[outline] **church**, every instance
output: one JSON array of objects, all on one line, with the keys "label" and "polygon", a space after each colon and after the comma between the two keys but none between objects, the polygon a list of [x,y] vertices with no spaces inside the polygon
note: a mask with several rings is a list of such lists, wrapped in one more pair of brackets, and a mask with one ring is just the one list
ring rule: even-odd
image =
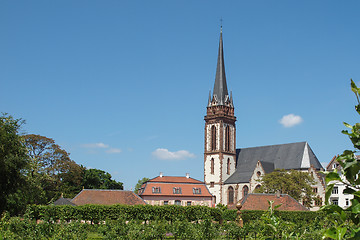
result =
[{"label": "church", "polygon": [[261,186],[259,181],[264,174],[272,172],[276,169],[295,170],[311,173],[314,178],[315,182],[313,186],[313,191],[317,196],[312,206],[311,210],[318,210],[325,199],[325,183],[323,178],[319,172],[323,169],[319,161],[307,142],[301,142],[246,148],[236,148],[236,117],[234,113],[234,107],[232,93],[228,93],[225,71],[222,31],[221,29],[220,35],[217,65],[213,92],[209,94],[206,115],[204,118],[205,122],[204,167],[204,181],[214,198],[215,205],[220,203],[226,205],[234,204]]}]

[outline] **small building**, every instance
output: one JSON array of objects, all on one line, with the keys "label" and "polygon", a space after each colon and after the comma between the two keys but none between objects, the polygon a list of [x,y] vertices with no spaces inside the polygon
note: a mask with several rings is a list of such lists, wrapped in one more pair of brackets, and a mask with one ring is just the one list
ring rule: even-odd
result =
[{"label": "small building", "polygon": [[206,186],[204,182],[195,179],[190,177],[187,173],[186,177],[164,176],[161,172],[160,175],[144,183],[139,190],[138,194],[147,204],[154,205],[177,205],[186,206],[195,205],[214,206],[213,197]]},{"label": "small building", "polygon": [[[275,194],[253,193],[248,193],[244,198],[240,200],[240,202],[242,206],[241,210],[267,210],[269,207],[269,202],[267,201],[272,201],[274,202],[273,207],[277,205],[282,205],[276,210],[285,211],[309,211],[309,209],[308,209],[298,202],[288,194]],[[228,208],[235,208],[235,205],[232,206]]]},{"label": "small building", "polygon": [[132,205],[144,205],[146,204],[143,199],[131,191],[117,190],[93,189],[84,189],[72,199],[68,199],[61,197],[53,203],[56,205],[73,205],[75,206],[88,204],[111,205],[115,204]]},{"label": "small building", "polygon": [[[353,199],[353,195],[344,193],[343,192],[346,188],[345,184],[339,181],[332,181],[328,184],[334,184],[334,186],[331,194],[329,198],[330,203],[337,205],[343,208],[348,208],[351,204],[351,200]],[[327,166],[326,169],[327,172],[332,172],[335,170],[343,181],[347,181],[345,177],[342,173],[342,168],[337,161],[337,156],[334,156]],[[359,156],[355,156],[358,158],[359,160]]]}]

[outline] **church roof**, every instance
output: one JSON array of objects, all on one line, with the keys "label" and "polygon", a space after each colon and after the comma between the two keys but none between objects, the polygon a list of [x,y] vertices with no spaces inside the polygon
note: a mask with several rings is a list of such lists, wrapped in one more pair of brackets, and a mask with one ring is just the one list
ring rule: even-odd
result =
[{"label": "church roof", "polygon": [[271,172],[275,169],[283,169],[287,170],[294,169],[302,169],[307,170],[312,166],[318,170],[322,169],[322,166],[313,152],[307,142],[298,142],[296,143],[282,144],[239,149],[236,150],[236,157],[237,165],[236,170],[225,182],[225,184],[242,183],[250,182],[249,181],[259,160],[265,172],[267,173]]},{"label": "church roof", "polygon": [[[215,80],[213,91],[213,94],[211,102],[216,102],[216,105],[225,105],[226,102],[230,102],[232,105],[232,98],[229,97],[226,80],[225,70],[224,55],[223,48],[222,29],[220,33],[219,49],[218,53],[217,66]],[[209,97],[209,104],[210,102],[210,95]]]}]

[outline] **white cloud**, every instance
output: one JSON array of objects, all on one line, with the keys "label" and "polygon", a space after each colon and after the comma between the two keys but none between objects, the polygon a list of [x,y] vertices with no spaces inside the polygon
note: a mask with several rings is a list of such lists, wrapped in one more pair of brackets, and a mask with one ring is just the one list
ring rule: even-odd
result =
[{"label": "white cloud", "polygon": [[121,149],[115,148],[111,148],[107,150],[106,153],[114,154],[115,153],[120,153],[123,151]]},{"label": "white cloud", "polygon": [[103,143],[99,142],[101,143],[96,143],[82,144],[82,147],[87,148],[109,148],[109,145],[107,145]]},{"label": "white cloud", "polygon": [[303,123],[303,118],[302,120],[301,116],[296,115],[292,114],[288,114],[288,115],[283,116],[279,122],[285,127],[287,128],[292,127],[301,123],[302,121]]},{"label": "white cloud", "polygon": [[167,149],[162,148],[158,148],[153,152],[152,153],[153,156],[159,159],[164,160],[178,160],[195,157],[195,155],[194,154],[189,152],[189,151],[184,150],[180,150],[175,152],[171,152]]}]

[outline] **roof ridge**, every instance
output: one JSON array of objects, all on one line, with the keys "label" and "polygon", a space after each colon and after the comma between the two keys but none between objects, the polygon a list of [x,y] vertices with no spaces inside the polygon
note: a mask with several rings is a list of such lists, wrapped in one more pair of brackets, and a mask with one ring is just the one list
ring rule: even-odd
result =
[{"label": "roof ridge", "polygon": [[260,146],[250,147],[242,148],[238,148],[235,150],[249,149],[256,148],[267,147],[280,146],[285,145],[298,144],[303,143],[307,143],[306,141],[303,141],[299,142],[286,143],[282,144],[273,144]]}]

